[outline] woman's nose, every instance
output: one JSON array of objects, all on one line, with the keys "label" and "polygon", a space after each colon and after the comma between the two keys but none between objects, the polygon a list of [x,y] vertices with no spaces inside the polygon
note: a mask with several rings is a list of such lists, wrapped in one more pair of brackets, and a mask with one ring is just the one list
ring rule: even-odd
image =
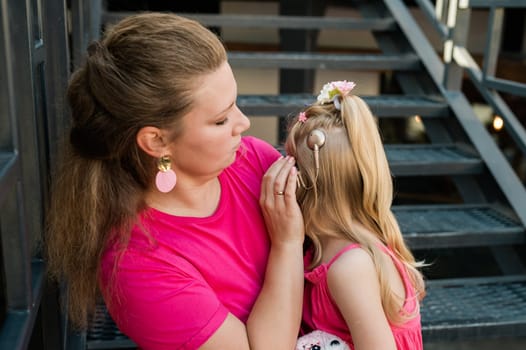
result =
[{"label": "woman's nose", "polygon": [[234,133],[236,134],[240,134],[249,129],[250,125],[250,121],[248,117],[236,106],[237,113],[237,117],[236,124],[234,128]]}]

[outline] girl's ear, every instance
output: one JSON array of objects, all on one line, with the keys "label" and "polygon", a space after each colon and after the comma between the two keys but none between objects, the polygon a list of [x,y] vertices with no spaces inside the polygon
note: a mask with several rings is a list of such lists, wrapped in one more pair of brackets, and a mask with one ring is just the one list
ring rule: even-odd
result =
[{"label": "girl's ear", "polygon": [[165,150],[167,146],[165,140],[164,133],[160,128],[149,126],[147,126],[140,129],[136,137],[136,141],[139,147],[146,153],[151,156],[155,158],[159,158],[162,156],[166,155]]}]

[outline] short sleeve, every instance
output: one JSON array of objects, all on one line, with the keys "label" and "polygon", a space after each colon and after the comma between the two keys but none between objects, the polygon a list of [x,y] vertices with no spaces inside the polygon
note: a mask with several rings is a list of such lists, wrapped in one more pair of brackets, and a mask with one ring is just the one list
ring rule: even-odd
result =
[{"label": "short sleeve", "polygon": [[263,172],[267,170],[269,166],[279,158],[280,154],[278,150],[273,146],[267,142],[263,140],[250,136],[246,136],[243,140],[249,154],[250,161],[257,161],[261,167]]},{"label": "short sleeve", "polygon": [[195,349],[201,346],[216,331],[226,318],[228,311],[221,303],[214,292],[205,281],[197,270],[184,260],[167,262],[148,255],[139,255],[131,253],[122,257],[117,271],[114,277],[114,283],[113,295],[109,298],[112,302],[108,304],[108,309],[122,332],[126,334],[144,350],[185,349]]}]

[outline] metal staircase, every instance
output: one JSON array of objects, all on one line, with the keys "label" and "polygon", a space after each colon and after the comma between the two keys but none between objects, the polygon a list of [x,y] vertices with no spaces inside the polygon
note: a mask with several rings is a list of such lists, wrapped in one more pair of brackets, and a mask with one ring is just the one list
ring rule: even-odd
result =
[{"label": "metal staircase", "polygon": [[[270,68],[303,71],[322,69],[368,70],[389,77],[390,84],[378,96],[363,96],[384,128],[403,126],[411,118],[418,116],[424,125],[423,137],[418,142],[397,138],[386,140],[385,148],[394,177],[396,194],[393,209],[406,239],[416,256],[432,263],[425,271],[428,275],[428,294],[422,305],[423,334],[425,343],[491,338],[526,337],[526,270],[524,266],[526,211],[526,190],[516,172],[475,113],[470,103],[459,88],[464,68],[471,77],[478,78],[483,96],[496,99],[488,101],[513,127],[513,113],[505,114],[506,106],[498,96],[495,83],[488,88],[483,86],[480,70],[472,64],[462,45],[462,33],[455,32],[437,19],[429,2],[424,0],[414,1],[419,10],[426,13],[447,40],[453,40],[452,61],[446,62],[439,56],[414,18],[408,6],[401,0],[346,1],[360,14],[360,18],[332,18],[324,16],[282,16],[188,14],[209,27],[278,28],[285,30],[320,30],[328,28],[351,31],[366,30],[372,33],[378,45],[377,53],[334,53],[311,51],[229,51],[229,61],[233,67]],[[283,119],[314,100],[313,89],[289,93],[291,82],[285,92],[275,95],[239,95],[238,106],[249,116],[279,116]],[[105,309],[101,304],[92,328],[85,334],[70,334],[68,349],[100,349],[134,348],[134,344],[115,327]],[[95,22],[104,25],[128,14],[105,11],[103,7]],[[490,8],[493,14],[500,13],[493,1],[471,1],[471,6]],[[505,89],[523,95],[526,90],[519,84],[503,85]],[[512,134],[517,135],[516,142],[524,144],[523,132],[520,126]],[[505,1],[499,6],[526,7],[518,1]],[[467,15],[470,8],[458,7],[459,16]],[[480,268],[468,269],[464,264],[479,264]],[[74,37],[82,44],[83,37]],[[285,130],[280,130],[281,140]]]}]

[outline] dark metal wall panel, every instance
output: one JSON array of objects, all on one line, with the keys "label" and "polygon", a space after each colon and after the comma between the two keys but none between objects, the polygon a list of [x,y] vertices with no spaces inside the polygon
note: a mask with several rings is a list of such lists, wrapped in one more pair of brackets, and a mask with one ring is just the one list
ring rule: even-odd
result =
[{"label": "dark metal wall panel", "polygon": [[[41,338],[42,333],[40,320],[45,319],[40,306],[44,283],[44,268],[39,251],[43,239],[45,210],[47,201],[52,149],[51,139],[55,140],[58,133],[56,119],[62,123],[65,118],[64,103],[56,96],[63,96],[69,72],[65,5],[65,1],[53,1],[48,4],[41,0],[0,1],[0,244],[1,250],[0,267],[3,272],[2,290],[0,294],[3,315],[0,315],[0,349],[27,349],[30,343],[36,341],[38,348],[59,349],[56,345],[46,346]],[[57,303],[45,303],[56,307],[45,311],[59,315]],[[55,46],[47,45],[47,39],[57,36],[57,40],[50,40]],[[58,331],[60,327],[58,320],[54,326]]]},{"label": "dark metal wall panel", "polygon": [[[31,297],[29,258],[27,246],[27,227],[23,216],[25,212],[22,197],[22,176],[20,163],[16,162],[13,167],[15,179],[8,188],[3,188],[4,201],[0,202],[0,219],[3,256],[2,266],[5,272],[5,278],[6,304],[9,309],[29,309]],[[27,45],[27,24],[25,3],[21,2],[11,3],[7,4],[2,3],[2,12],[3,44],[1,49],[5,62],[4,66],[6,79],[4,83],[9,100],[7,113],[9,122],[9,131],[12,135],[4,135],[4,144],[5,150],[14,154],[19,153],[18,115],[23,111],[17,102],[17,91],[16,78],[24,78],[17,74],[17,64],[29,63],[22,58],[28,58]],[[21,94],[28,91],[20,91]],[[26,70],[31,69],[30,65]]]}]

